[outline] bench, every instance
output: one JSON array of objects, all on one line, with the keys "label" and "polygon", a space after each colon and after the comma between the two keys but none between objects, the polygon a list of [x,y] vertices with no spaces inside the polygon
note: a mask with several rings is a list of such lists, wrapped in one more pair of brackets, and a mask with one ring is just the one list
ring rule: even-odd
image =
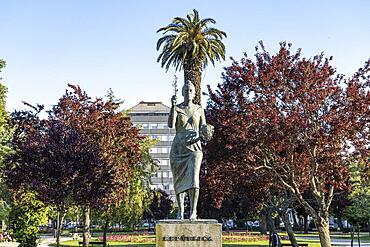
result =
[{"label": "bench", "polygon": [[[292,244],[290,243],[282,243],[281,246],[292,246]],[[308,243],[298,243],[298,246],[308,246]]]},{"label": "bench", "polygon": [[[88,246],[92,246],[93,247],[98,245],[99,246],[103,246],[103,243],[105,242],[99,241],[89,241],[89,242]],[[77,243],[79,243],[79,246],[83,246],[83,242],[81,241]],[[106,245],[109,247],[109,244]]]}]

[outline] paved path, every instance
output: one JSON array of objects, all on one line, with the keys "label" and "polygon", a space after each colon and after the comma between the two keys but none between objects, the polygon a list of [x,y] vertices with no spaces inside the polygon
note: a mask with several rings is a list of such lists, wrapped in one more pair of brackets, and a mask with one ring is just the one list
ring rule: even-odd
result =
[{"label": "paved path", "polygon": [[0,242],[0,246],[3,247],[17,247],[19,244],[15,242]]},{"label": "paved path", "polygon": [[[351,246],[351,240],[349,239],[338,238],[334,236],[331,236],[332,246]],[[302,240],[314,240],[319,241],[319,237],[317,236],[298,236],[297,239]],[[361,247],[370,247],[370,242],[368,241],[360,241]],[[354,239],[354,247],[357,247],[358,245],[357,239]]]},{"label": "paved path", "polygon": [[[56,238],[53,237],[48,235],[42,235],[41,238],[41,243],[37,246],[40,247],[47,247],[50,245],[48,244],[54,243],[56,242]],[[63,241],[72,240],[72,237],[61,237],[61,242]]]},{"label": "paved path", "polygon": [[[41,236],[41,241],[38,245],[38,247],[47,247],[50,245],[48,244],[54,243],[56,242],[56,238],[54,238],[51,236],[50,236],[44,235],[46,236]],[[19,244],[15,242],[0,242],[0,247],[17,247]],[[72,240],[72,238],[70,237],[62,237],[61,240],[62,241]]]}]

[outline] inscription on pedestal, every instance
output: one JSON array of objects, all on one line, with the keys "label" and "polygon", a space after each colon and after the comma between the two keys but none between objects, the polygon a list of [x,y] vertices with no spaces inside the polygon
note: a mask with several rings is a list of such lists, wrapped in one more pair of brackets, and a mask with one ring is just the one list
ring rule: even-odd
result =
[{"label": "inscription on pedestal", "polygon": [[170,247],[174,246],[179,247],[193,247],[197,246],[206,247],[222,247],[222,229],[221,225],[215,220],[199,220],[195,221],[183,220],[163,220],[158,222],[156,226],[156,247]]}]

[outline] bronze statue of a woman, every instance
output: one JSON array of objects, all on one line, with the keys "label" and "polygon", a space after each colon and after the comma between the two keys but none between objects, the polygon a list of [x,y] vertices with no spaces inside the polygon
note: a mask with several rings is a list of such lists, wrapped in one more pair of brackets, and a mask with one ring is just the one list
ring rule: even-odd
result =
[{"label": "bronze statue of a woman", "polygon": [[175,94],[171,99],[172,105],[168,121],[168,124],[170,128],[176,127],[176,134],[171,147],[170,158],[171,168],[173,175],[174,187],[178,205],[178,219],[184,219],[184,205],[185,193],[188,192],[190,200],[190,220],[195,220],[197,217],[197,210],[196,212],[199,194],[199,176],[201,163],[203,155],[201,144],[201,139],[207,140],[211,138],[213,129],[208,125],[206,125],[204,110],[201,106],[193,103],[193,101],[195,94],[195,85],[190,81],[186,81],[182,89],[182,93],[184,100],[181,104],[176,104],[177,99]]}]

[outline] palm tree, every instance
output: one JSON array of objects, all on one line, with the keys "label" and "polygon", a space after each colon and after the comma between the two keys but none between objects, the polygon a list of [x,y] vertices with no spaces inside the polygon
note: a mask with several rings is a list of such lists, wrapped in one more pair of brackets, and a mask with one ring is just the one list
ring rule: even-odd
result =
[{"label": "palm tree", "polygon": [[209,61],[214,65],[215,60],[221,61],[221,59],[225,60],[225,46],[222,42],[223,37],[227,37],[226,33],[215,28],[208,27],[209,23],[216,24],[215,20],[211,18],[200,19],[199,16],[198,11],[194,9],[192,13],[188,14],[186,18],[175,17],[171,23],[165,27],[160,28],[157,32],[163,32],[163,36],[157,42],[157,51],[163,45],[162,51],[158,57],[157,62],[161,62],[161,66],[168,70],[171,65],[175,66],[175,71],[183,69],[184,71],[184,81],[190,80],[195,84],[196,92],[194,103],[200,104],[200,86],[202,71],[207,65]]}]

